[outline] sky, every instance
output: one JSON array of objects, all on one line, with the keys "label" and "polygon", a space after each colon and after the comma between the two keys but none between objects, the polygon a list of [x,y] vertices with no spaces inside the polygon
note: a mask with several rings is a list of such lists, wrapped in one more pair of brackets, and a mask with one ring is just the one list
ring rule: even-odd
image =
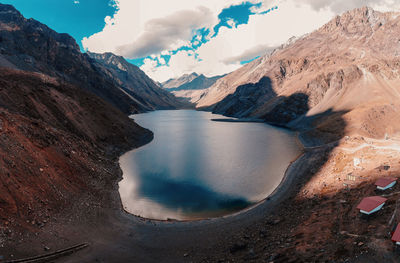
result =
[{"label": "sky", "polygon": [[34,18],[61,33],[68,33],[76,39],[83,52],[88,51],[100,53],[111,52],[122,56],[130,62],[138,66],[156,81],[163,81],[193,72],[210,76],[226,74],[263,55],[270,52],[294,36],[298,37],[317,29],[335,16],[353,8],[369,6],[379,11],[400,11],[400,0],[229,0],[2,0],[2,3],[12,4],[27,18]]}]

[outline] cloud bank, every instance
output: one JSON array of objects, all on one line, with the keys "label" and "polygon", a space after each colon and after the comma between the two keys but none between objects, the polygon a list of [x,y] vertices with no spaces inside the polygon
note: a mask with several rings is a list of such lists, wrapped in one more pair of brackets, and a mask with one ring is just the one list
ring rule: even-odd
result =
[{"label": "cloud bank", "polygon": [[[287,41],[291,36],[299,36],[317,29],[338,14],[351,9],[368,5],[379,11],[400,11],[400,0],[283,0],[279,1],[269,0],[253,0],[249,1],[235,0],[171,0],[167,1],[151,0],[115,0],[117,10],[113,17],[105,17],[105,26],[102,31],[87,37],[82,40],[83,47],[92,52],[111,52],[140,62],[141,68],[151,77],[158,81],[162,81],[188,73],[195,72],[209,76],[228,73],[240,67],[244,61],[248,61],[272,51],[276,47]],[[237,23],[242,20],[246,22]],[[252,7],[247,11],[248,6]]]}]

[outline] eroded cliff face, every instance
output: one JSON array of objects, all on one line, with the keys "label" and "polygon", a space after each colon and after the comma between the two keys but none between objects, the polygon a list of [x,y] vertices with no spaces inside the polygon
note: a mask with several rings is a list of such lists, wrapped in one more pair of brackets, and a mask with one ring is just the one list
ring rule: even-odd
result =
[{"label": "eroded cliff face", "polygon": [[345,134],[359,134],[372,137],[382,137],[387,133],[393,134],[400,131],[400,126],[392,120],[400,117],[398,111],[400,94],[399,76],[400,62],[400,47],[398,43],[400,17],[398,13],[381,13],[368,8],[359,8],[337,17],[321,28],[296,40],[292,40],[272,53],[253,62],[219,80],[203,94],[197,105],[198,108],[210,109],[214,112],[231,116],[260,118],[269,122],[302,130],[309,130],[312,124],[316,131],[336,127],[336,122],[333,116],[331,124],[326,118],[337,112],[342,112],[342,121],[346,123]]}]

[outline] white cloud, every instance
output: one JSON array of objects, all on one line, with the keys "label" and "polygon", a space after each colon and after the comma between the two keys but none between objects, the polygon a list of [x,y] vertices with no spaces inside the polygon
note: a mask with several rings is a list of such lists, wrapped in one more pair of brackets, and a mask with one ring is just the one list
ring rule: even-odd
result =
[{"label": "white cloud", "polygon": [[157,60],[158,58],[158,60],[161,65],[165,65],[166,63],[165,59],[163,57],[159,56],[158,56]]},{"label": "white cloud", "polygon": [[273,11],[266,15],[258,15],[250,16],[248,24],[243,24],[234,29],[222,28],[217,36],[199,48],[198,51],[200,58],[208,59],[211,57],[218,57],[219,61],[230,63],[239,62],[243,60],[248,60],[257,56],[262,55],[271,50],[272,47],[278,46],[285,42],[292,36],[299,36],[309,32],[328,22],[334,13],[325,10],[317,11],[306,5],[301,5],[295,4],[294,1],[286,1],[281,3],[278,10]]},{"label": "white cloud", "polygon": [[[208,9],[211,14],[207,14],[207,21],[198,21],[190,23],[185,22],[181,22],[180,29],[186,32],[192,28],[194,24],[198,23],[202,26],[211,27],[217,23],[218,19],[218,15],[222,9],[231,5],[245,2],[245,0],[173,0],[166,1],[153,0],[114,0],[118,11],[111,17],[105,17],[106,24],[102,31],[85,38],[82,41],[83,47],[92,52],[112,52],[122,56],[121,52],[129,50],[128,46],[131,45],[132,50],[136,49],[132,44],[140,39],[139,44],[143,45],[147,39],[154,39],[150,35],[153,31],[160,32],[165,25],[159,22],[166,22],[165,18],[174,21],[179,21],[182,12],[198,12],[199,8],[203,10]],[[189,40],[186,33],[181,35],[177,32],[173,32],[177,38],[170,38],[164,33],[160,35],[160,41],[167,47],[174,47],[176,43],[185,43]],[[158,51],[161,47],[157,41],[150,44],[160,46],[153,49]],[[118,47],[126,47],[119,50]],[[148,50],[153,50],[149,46]],[[255,2],[258,0],[250,0]],[[170,27],[168,29],[173,31]]]},{"label": "white cloud", "polygon": [[192,32],[195,30],[209,25],[208,23],[214,19],[212,13],[207,7],[199,7],[194,10],[181,10],[165,17],[149,20],[145,25],[144,32],[133,42],[116,48],[116,52],[121,55],[128,58],[136,58],[145,57],[152,54],[157,54],[163,51],[176,48],[188,44],[187,40],[191,40]]},{"label": "white cloud", "polygon": [[73,3],[76,4],[80,4],[80,1],[78,0],[74,0]]},{"label": "white cloud", "polygon": [[195,71],[209,76],[227,73],[240,67],[240,62],[270,52],[273,47],[280,45],[293,36],[299,36],[317,29],[338,14],[350,9],[367,5],[381,11],[399,10],[400,0],[294,0],[252,0],[252,2],[263,2],[263,6],[257,10],[253,8],[253,11],[261,12],[275,6],[279,8],[265,15],[254,15],[250,16],[248,23],[231,28],[221,27],[217,36],[213,38],[206,36],[210,41],[199,47],[196,51],[197,57],[190,51],[180,51],[173,55],[167,65],[158,55],[171,55],[171,51],[189,43],[193,36],[194,30],[202,27],[213,28],[218,22],[218,15],[222,9],[231,5],[246,2],[242,0],[172,0],[168,1],[150,0],[115,0],[116,5],[119,9],[114,16],[105,18],[106,25],[102,31],[82,40],[83,47],[93,52],[112,52],[129,58],[150,55],[152,59],[146,59],[141,68],[155,80],[161,81]]},{"label": "white cloud", "polygon": [[232,28],[236,26],[236,22],[232,19],[231,19],[227,21],[227,24]]},{"label": "white cloud", "polygon": [[[162,81],[169,78],[192,72],[202,73],[209,76],[224,74],[234,70],[240,67],[240,62],[270,52],[272,48],[278,46],[293,36],[299,36],[309,32],[319,26],[327,22],[334,14],[329,11],[320,11],[314,10],[310,5],[297,5],[290,1],[286,1],[281,4],[278,9],[266,15],[258,15],[250,16],[248,24],[242,24],[233,29],[221,27],[218,35],[197,49],[198,58],[202,60],[200,62],[192,57],[185,57],[185,53],[181,52],[171,57],[169,67],[157,67],[150,70],[151,66],[148,62],[141,68],[153,78]],[[179,56],[179,63],[174,63]]]},{"label": "white cloud", "polygon": [[239,62],[244,61],[248,61],[256,57],[264,55],[272,52],[276,47],[272,47],[266,44],[265,45],[261,44],[260,44],[246,50],[240,54],[235,56],[229,57],[223,60],[224,63],[230,64]]}]

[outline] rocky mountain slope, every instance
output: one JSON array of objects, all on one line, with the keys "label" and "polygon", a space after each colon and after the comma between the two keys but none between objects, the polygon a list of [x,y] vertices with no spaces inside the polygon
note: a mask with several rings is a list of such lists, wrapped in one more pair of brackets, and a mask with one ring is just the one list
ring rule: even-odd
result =
[{"label": "rocky mountain slope", "polygon": [[176,96],[176,97],[183,98],[188,100],[192,103],[196,103],[200,99],[200,95],[203,94],[203,89],[207,89],[213,85],[217,80],[224,76],[216,76],[208,78],[202,74],[200,76],[196,73],[191,73],[193,74],[187,75],[187,74],[177,79],[171,79],[165,82],[161,85]]},{"label": "rocky mountain slope", "polygon": [[342,118],[347,124],[346,133],[381,138],[386,134],[394,134],[400,131],[400,125],[393,121],[400,117],[398,112],[400,93],[399,76],[400,62],[400,48],[398,36],[400,32],[400,16],[396,13],[381,13],[368,8],[362,8],[344,13],[317,30],[285,45],[271,54],[254,61],[221,79],[205,92],[196,107],[211,109],[215,112],[232,116],[261,118],[273,123],[306,129],[307,124],[312,124],[318,130],[327,130],[336,126],[333,112],[346,112]]},{"label": "rocky mountain slope", "polygon": [[[399,186],[384,192],[376,190],[376,179],[388,176],[399,177],[400,136],[400,55],[400,12],[381,13],[366,7],[346,12],[335,18],[319,29],[298,39],[293,39],[271,54],[254,61],[221,79],[205,92],[198,103],[198,107],[212,110],[218,113],[243,118],[256,118],[275,124],[289,127],[298,132],[305,147],[304,155],[288,168],[287,176],[299,176],[297,182],[291,185],[291,195],[274,210],[265,212],[266,220],[242,229],[242,233],[226,239],[238,241],[232,243],[230,256],[224,254],[208,260],[238,261],[297,262],[399,262],[399,256],[391,239],[391,233],[400,221],[399,209]],[[364,196],[384,195],[388,200],[383,210],[369,217],[361,214],[357,207]],[[264,205],[275,199],[271,197]]]},{"label": "rocky mountain slope", "polygon": [[60,34],[52,30],[45,25],[33,19],[26,19],[15,9],[11,6],[7,5],[0,5],[0,56],[1,65],[17,69],[35,72],[40,72],[50,76],[59,78],[60,80],[78,85],[104,99],[120,109],[125,113],[138,111],[140,107],[121,90],[113,84],[111,80],[105,78],[93,64],[91,58],[85,54],[81,53],[78,46],[73,38],[66,34]]},{"label": "rocky mountain slope", "polygon": [[[59,34],[33,19],[25,19],[13,6],[0,4],[0,171],[0,255],[8,251],[4,240],[12,241],[17,236],[15,229],[24,229],[23,233],[36,231],[47,223],[54,222],[57,213],[64,213],[74,207],[84,209],[82,201],[91,202],[104,199],[106,190],[105,185],[114,186],[119,175],[119,169],[116,159],[122,152],[148,142],[152,137],[152,133],[134,123],[126,114],[139,111],[143,108],[102,73],[90,57],[79,52],[79,48],[71,37],[65,34]],[[5,236],[4,225],[7,232]]]},{"label": "rocky mountain slope", "polygon": [[141,70],[136,66],[126,61],[123,57],[117,56],[111,53],[98,54],[89,52],[86,53],[98,63],[94,64],[107,76],[115,82],[140,106],[142,110],[170,109],[174,109],[185,106],[186,104],[179,100],[169,92],[161,88]]},{"label": "rocky mountain slope", "polygon": [[[66,34],[60,34],[33,19],[26,19],[15,9],[7,5],[1,5],[0,10],[0,66],[23,70],[43,73],[80,86],[114,105],[125,113],[136,113],[158,108],[175,108],[181,106],[179,101],[169,94],[160,90],[144,73],[120,58],[114,56],[110,60],[111,54],[105,54],[101,63],[93,59],[87,54],[81,53],[79,47],[73,38]],[[112,61],[117,61],[125,67],[117,70]],[[157,97],[146,102],[153,95]],[[101,55],[96,57],[100,59]]]},{"label": "rocky mountain slope", "polygon": [[[121,151],[140,144],[151,138],[151,133],[138,126],[119,110],[90,93],[79,87],[64,82],[56,78],[39,73],[0,68],[0,117],[1,121],[0,138],[0,178],[2,182],[0,196],[0,221],[14,223],[26,220],[44,220],[45,216],[49,214],[48,209],[56,211],[66,208],[77,198],[95,193],[103,180],[108,180],[107,177],[101,178],[104,169],[109,169],[106,159]],[[104,158],[104,165],[98,162]]]}]

